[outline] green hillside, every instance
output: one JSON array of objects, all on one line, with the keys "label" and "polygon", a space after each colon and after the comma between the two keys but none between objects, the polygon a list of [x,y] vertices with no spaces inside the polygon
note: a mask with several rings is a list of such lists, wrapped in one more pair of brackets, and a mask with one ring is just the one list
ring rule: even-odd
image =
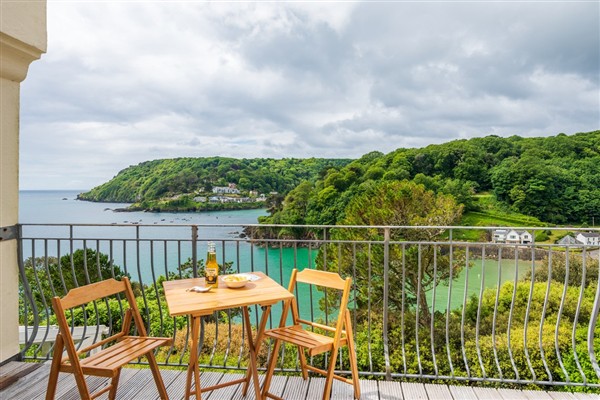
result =
[{"label": "green hillside", "polygon": [[193,194],[201,192],[210,192],[214,186],[226,186],[232,182],[242,191],[253,191],[266,194],[273,192],[286,194],[304,180],[314,181],[329,168],[341,168],[351,160],[343,159],[321,159],[317,158],[301,159],[290,158],[280,159],[259,158],[255,159],[241,159],[218,157],[209,157],[205,158],[182,158],[147,161],[120,171],[113,179],[78,196],[83,200],[110,202],[148,202],[183,194]]},{"label": "green hillside", "polygon": [[[304,184],[292,190],[279,209],[260,222],[269,223],[337,224],[345,219],[346,208],[352,199],[385,182],[410,180],[436,193],[453,196],[459,204],[464,205],[465,218],[473,218],[471,212],[486,213],[490,225],[513,225],[505,219],[510,213],[534,218],[526,222],[519,216],[519,224],[533,225],[535,221],[556,224],[571,223],[580,224],[591,223],[592,217],[600,218],[600,131],[570,135],[561,134],[552,137],[534,138],[488,136],[466,140],[458,140],[439,145],[432,145],[419,149],[398,149],[388,154],[373,152],[340,168],[332,169],[314,184]],[[484,207],[476,193],[489,192],[497,203],[492,212]]]}]

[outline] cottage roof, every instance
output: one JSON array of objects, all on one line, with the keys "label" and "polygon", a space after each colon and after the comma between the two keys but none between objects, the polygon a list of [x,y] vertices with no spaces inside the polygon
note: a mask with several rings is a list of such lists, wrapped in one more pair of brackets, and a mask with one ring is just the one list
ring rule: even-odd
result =
[{"label": "cottage roof", "polygon": [[580,235],[587,238],[593,238],[600,237],[600,233],[592,232],[583,232],[578,235]]}]

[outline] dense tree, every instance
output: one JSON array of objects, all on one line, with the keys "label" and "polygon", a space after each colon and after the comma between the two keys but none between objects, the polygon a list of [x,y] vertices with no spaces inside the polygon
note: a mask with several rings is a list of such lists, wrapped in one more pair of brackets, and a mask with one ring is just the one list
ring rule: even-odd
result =
[{"label": "dense tree", "polygon": [[[447,283],[451,276],[455,278],[464,264],[462,255],[454,252],[452,260],[441,246],[425,244],[412,244],[417,241],[430,242],[441,237],[444,233],[443,228],[413,229],[390,229],[389,266],[389,299],[390,309],[400,313],[403,301],[418,306],[420,314],[420,323],[424,326],[428,326],[431,319],[430,309],[427,302],[427,293],[435,286],[441,283]],[[454,224],[461,218],[462,206],[458,205],[451,196],[441,194],[437,195],[423,186],[409,181],[401,182],[384,182],[373,186],[360,195],[352,199],[347,207],[342,225],[395,226],[445,226]],[[383,263],[384,251],[383,246],[373,246],[370,252],[364,248],[356,249],[351,246],[337,247],[333,244],[328,252],[330,263],[326,268],[337,270],[339,266],[344,275],[355,275],[358,283],[357,289],[356,308],[366,310],[367,300],[379,304],[383,291]],[[331,235],[334,240],[375,241],[381,242],[385,239],[384,229],[333,229]],[[371,288],[359,283],[372,281]],[[353,265],[364,266],[354,270]],[[371,265],[371,270],[365,267]],[[356,256],[356,265],[353,261]]]}]

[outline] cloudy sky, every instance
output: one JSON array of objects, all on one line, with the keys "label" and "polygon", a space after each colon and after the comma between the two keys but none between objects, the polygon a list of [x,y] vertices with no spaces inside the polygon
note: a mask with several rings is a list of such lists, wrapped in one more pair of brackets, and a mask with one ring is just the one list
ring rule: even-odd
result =
[{"label": "cloudy sky", "polygon": [[287,2],[111,1],[48,1],[48,53],[32,64],[22,87],[20,173],[21,189],[89,189],[112,178],[119,170],[146,160],[187,156],[274,157],[358,157],[374,149],[386,153],[400,147],[421,147],[454,139],[495,135],[543,136],[600,130],[600,2],[445,1],[425,2]]}]

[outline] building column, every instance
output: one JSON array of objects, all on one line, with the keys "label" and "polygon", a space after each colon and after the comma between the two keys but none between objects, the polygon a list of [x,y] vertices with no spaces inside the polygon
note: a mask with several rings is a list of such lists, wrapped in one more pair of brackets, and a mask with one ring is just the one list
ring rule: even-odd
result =
[{"label": "building column", "polygon": [[19,273],[17,259],[17,242],[15,235],[18,221],[19,165],[19,130],[20,84],[25,78],[31,62],[40,58],[41,54],[46,51],[47,36],[46,31],[46,0],[0,2],[0,363],[17,355],[20,351],[18,329]]}]

